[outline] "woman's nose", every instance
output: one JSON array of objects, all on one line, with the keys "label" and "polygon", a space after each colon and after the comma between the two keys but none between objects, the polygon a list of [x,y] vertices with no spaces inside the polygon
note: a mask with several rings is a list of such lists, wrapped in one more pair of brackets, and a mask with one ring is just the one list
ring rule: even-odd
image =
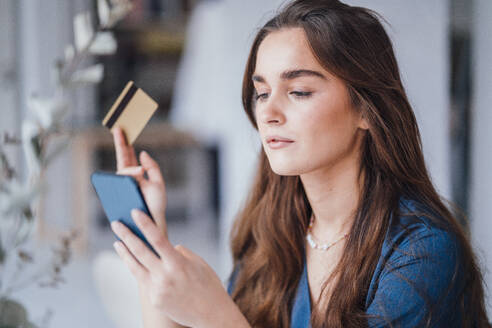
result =
[{"label": "woman's nose", "polygon": [[279,100],[274,98],[275,97],[270,97],[265,103],[256,105],[259,106],[259,118],[263,124],[283,124],[285,121],[285,116],[282,110],[281,103]]}]

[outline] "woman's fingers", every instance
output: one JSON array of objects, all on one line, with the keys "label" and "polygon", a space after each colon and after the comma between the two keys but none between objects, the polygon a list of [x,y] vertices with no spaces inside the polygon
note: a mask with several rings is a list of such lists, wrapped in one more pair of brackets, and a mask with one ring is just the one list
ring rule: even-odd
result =
[{"label": "woman's fingers", "polygon": [[132,167],[127,167],[123,168],[116,172],[116,174],[121,175],[125,175],[134,177],[138,182],[139,182],[144,179],[144,173],[145,171],[142,166],[130,166]]},{"label": "woman's fingers", "polygon": [[159,167],[157,163],[146,151],[142,151],[139,156],[141,164],[144,168],[147,173],[149,180],[153,182],[162,182],[164,181]]},{"label": "woman's fingers", "polygon": [[138,281],[147,281],[149,273],[135,258],[127,248],[121,241],[118,241],[113,244],[115,249],[119,256],[125,263],[131,272]]},{"label": "woman's fingers", "polygon": [[155,270],[160,266],[160,262],[158,257],[147,247],[143,241],[139,238],[127,227],[122,223],[114,220],[111,224],[111,228],[115,233],[121,240],[134,257],[146,270],[150,271]]},{"label": "woman's fingers", "polygon": [[139,210],[135,209],[131,213],[132,217],[134,221],[145,236],[148,241],[160,256],[161,258],[165,258],[167,262],[171,262],[177,259],[176,256],[176,251],[167,237],[157,226],[146,214]]},{"label": "woman's fingers", "polygon": [[144,168],[141,166],[128,166],[117,171],[117,174],[126,175],[143,175],[144,171]]},{"label": "woman's fingers", "polygon": [[128,145],[126,138],[123,131],[120,127],[116,127],[112,130],[116,153],[117,165],[117,169],[118,171],[125,167],[132,166],[136,166],[138,165],[134,149],[131,145]]}]

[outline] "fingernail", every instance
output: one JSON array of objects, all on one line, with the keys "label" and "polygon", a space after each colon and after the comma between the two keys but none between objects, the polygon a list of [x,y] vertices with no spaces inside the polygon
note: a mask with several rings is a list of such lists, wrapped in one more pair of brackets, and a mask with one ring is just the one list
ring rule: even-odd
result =
[{"label": "fingernail", "polygon": [[139,225],[143,224],[144,220],[144,216],[143,216],[141,211],[134,209],[132,212],[132,217],[137,224]]},{"label": "fingernail", "polygon": [[112,221],[111,223],[111,227],[115,230],[117,230],[121,229],[121,225],[123,225],[118,221]]}]

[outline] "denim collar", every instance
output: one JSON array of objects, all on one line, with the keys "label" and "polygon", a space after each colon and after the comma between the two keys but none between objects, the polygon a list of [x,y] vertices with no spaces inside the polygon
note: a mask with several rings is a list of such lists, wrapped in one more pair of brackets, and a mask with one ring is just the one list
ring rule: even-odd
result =
[{"label": "denim collar", "polygon": [[310,297],[310,293],[307,274],[307,269],[306,256],[304,256],[304,266],[302,275],[297,289],[291,314],[291,328],[310,328],[311,306]]}]

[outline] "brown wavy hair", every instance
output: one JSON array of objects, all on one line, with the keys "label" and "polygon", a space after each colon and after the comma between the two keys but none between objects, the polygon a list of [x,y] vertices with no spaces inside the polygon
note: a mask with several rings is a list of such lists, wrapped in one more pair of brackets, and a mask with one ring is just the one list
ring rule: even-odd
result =
[{"label": "brown wavy hair", "polygon": [[[255,118],[255,91],[252,81],[259,46],[269,33],[286,28],[302,28],[314,55],[323,67],[343,80],[348,90],[354,110],[361,111],[370,126],[361,145],[360,173],[365,176],[354,221],[337,267],[325,283],[337,277],[329,302],[314,305],[311,320],[312,327],[367,327],[364,303],[392,214],[397,213],[400,196],[416,199],[427,206],[434,215],[429,215],[430,220],[454,233],[462,252],[462,265],[465,288],[458,300],[465,326],[489,327],[486,317],[482,276],[465,232],[434,188],[425,165],[417,122],[401,81],[399,70],[391,42],[380,21],[380,16],[368,9],[346,5],[336,0],[297,0],[288,4],[261,28],[254,39],[243,79],[242,102],[251,123],[258,129]],[[299,176],[280,176],[273,172],[263,150],[259,153],[259,165],[251,193],[235,221],[231,234],[231,240],[234,268],[239,269],[235,282],[232,298],[253,327],[289,327],[290,315],[296,291],[303,270],[305,237],[312,211]]]}]

